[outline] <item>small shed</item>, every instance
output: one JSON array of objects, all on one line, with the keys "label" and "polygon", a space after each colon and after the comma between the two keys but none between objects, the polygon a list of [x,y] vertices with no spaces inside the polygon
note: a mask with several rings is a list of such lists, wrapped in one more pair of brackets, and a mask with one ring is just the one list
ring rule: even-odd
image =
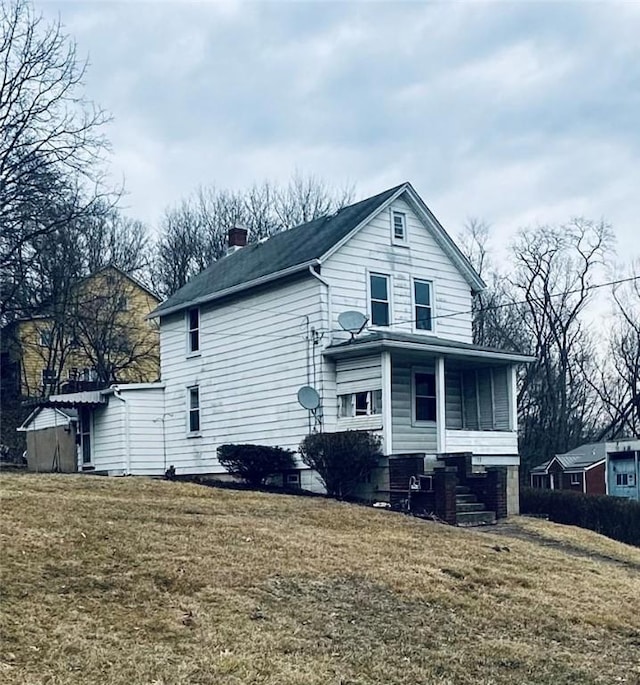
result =
[{"label": "small shed", "polygon": [[36,407],[17,430],[26,433],[27,449],[27,466],[30,471],[39,472],[75,472],[77,468],[77,445],[76,440],[78,415],[75,408],[49,407]]},{"label": "small shed", "polygon": [[40,401],[40,405],[30,416],[19,430],[27,431],[29,469],[41,471],[77,471],[108,475],[163,475],[169,466],[166,462],[164,442],[164,385],[160,383],[117,384],[101,390],[53,395]]}]

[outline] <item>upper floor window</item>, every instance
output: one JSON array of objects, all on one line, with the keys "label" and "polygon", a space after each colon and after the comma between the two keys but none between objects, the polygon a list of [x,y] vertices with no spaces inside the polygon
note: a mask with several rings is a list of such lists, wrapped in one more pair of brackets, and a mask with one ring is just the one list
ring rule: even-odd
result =
[{"label": "upper floor window", "polygon": [[419,330],[425,330],[429,331],[433,330],[432,309],[432,283],[428,281],[420,280],[415,279],[414,282],[414,318],[415,328]]},{"label": "upper floor window", "polygon": [[392,211],[392,234],[394,242],[398,242],[405,243],[407,239],[406,219],[406,215],[400,212]]},{"label": "upper floor window", "polygon": [[52,369],[48,368],[44,368],[42,371],[42,385],[53,385],[57,383],[58,379],[56,371]]},{"label": "upper floor window", "polygon": [[200,313],[199,308],[193,308],[188,310],[187,316],[188,332],[188,352],[191,353],[198,352],[200,348]]},{"label": "upper floor window", "polygon": [[44,347],[49,347],[52,345],[53,337],[51,328],[47,327],[48,328],[43,328],[40,332],[40,345]]},{"label": "upper floor window", "polygon": [[414,375],[414,421],[436,421],[436,385],[434,373],[416,372]]},{"label": "upper floor window", "polygon": [[188,433],[193,434],[200,432],[200,409],[199,386],[194,386],[189,388],[188,389]]},{"label": "upper floor window", "polygon": [[375,274],[370,274],[370,299],[371,321],[372,325],[379,326],[389,326],[390,318],[389,283],[389,277],[385,275]]}]

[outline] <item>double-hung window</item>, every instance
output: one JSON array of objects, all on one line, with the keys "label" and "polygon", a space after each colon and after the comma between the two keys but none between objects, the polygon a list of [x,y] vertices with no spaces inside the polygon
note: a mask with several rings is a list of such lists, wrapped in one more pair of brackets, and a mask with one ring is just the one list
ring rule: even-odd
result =
[{"label": "double-hung window", "polygon": [[188,310],[187,316],[188,336],[188,353],[191,354],[198,352],[200,348],[200,312],[199,308],[193,308]]},{"label": "double-hung window", "polygon": [[187,392],[188,412],[188,434],[197,434],[200,430],[200,407],[199,386],[193,386],[188,388]]},{"label": "double-hung window", "polygon": [[414,372],[414,419],[416,422],[427,421],[436,421],[436,382],[434,373],[420,372]]},{"label": "double-hung window", "polygon": [[406,223],[406,217],[403,213],[394,211],[392,214],[392,230],[393,242],[398,243],[406,243],[407,238]]},{"label": "double-hung window", "polygon": [[432,283],[428,281],[422,280],[414,279],[414,323],[416,330],[433,331],[432,308]]},{"label": "double-hung window", "polygon": [[372,390],[341,395],[339,397],[339,417],[344,418],[382,414],[382,390]]},{"label": "double-hung window", "polygon": [[371,324],[377,326],[389,326],[390,320],[389,278],[389,276],[380,274],[370,274],[370,298]]}]

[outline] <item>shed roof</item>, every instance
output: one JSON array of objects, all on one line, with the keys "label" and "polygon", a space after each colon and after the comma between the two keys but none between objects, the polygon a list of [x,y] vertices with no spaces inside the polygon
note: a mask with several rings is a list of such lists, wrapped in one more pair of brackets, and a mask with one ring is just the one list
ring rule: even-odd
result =
[{"label": "shed roof", "polygon": [[304,269],[320,260],[352,232],[393,199],[406,191],[420,212],[427,216],[436,229],[436,237],[455,259],[473,288],[480,291],[484,285],[482,280],[442,227],[432,215],[409,183],[403,183],[376,195],[345,207],[330,215],[322,217],[274,235],[267,240],[248,245],[215,262],[162,303],[151,313],[151,317],[165,315],[193,305],[202,303],[233,290],[248,287],[255,282]]},{"label": "shed roof", "polygon": [[428,353],[441,354],[463,358],[484,359],[488,361],[508,363],[509,362],[531,362],[536,358],[517,352],[513,352],[446,339],[430,335],[394,332],[395,331],[376,331],[348,341],[338,343],[330,346],[325,350],[324,355],[332,357],[342,357],[357,356],[371,351],[388,348],[422,351]]}]

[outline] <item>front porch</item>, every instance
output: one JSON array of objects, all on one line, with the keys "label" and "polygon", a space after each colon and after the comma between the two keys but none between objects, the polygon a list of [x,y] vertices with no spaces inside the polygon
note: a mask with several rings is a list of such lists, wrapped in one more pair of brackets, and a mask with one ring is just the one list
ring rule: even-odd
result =
[{"label": "front porch", "polygon": [[[530,357],[421,335],[385,333],[372,334],[352,341],[331,346],[325,352],[327,358],[334,360],[337,406],[335,416],[325,407],[325,431],[370,430],[380,434],[385,457],[413,455],[423,460],[425,469],[429,470],[440,455],[468,455],[473,468],[480,471],[487,467],[502,467],[506,473],[508,510],[511,515],[519,510],[516,364],[530,361]],[[391,491],[388,469],[382,468],[373,495],[387,499]]]},{"label": "front porch", "polygon": [[377,333],[354,341],[329,347],[325,354],[335,361],[337,408],[334,427],[327,425],[326,430],[372,429],[381,435],[385,455],[420,453],[433,456],[444,453],[472,453],[478,465],[511,465],[517,453],[516,364],[530,359],[523,356],[440,339],[429,336]]}]

